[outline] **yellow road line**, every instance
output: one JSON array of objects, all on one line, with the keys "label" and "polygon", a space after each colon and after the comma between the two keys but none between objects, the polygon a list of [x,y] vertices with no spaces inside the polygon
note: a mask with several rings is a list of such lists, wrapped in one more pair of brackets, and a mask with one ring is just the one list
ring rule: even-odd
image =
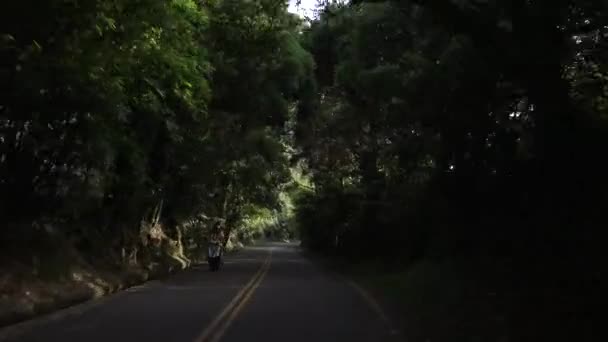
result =
[{"label": "yellow road line", "polygon": [[264,279],[270,268],[272,252],[271,250],[267,263],[264,266],[264,271],[258,278],[256,282],[249,290],[221,327],[217,331],[214,335],[210,342],[219,342],[234,321],[242,311],[249,301],[256,290]]},{"label": "yellow road line", "polygon": [[215,330],[222,322],[233,310],[240,303],[244,296],[248,294],[250,289],[258,286],[259,284],[258,280],[265,274],[267,265],[270,263],[271,252],[262,265],[246,285],[242,287],[235,296],[230,302],[222,311],[207,327],[195,340],[197,342],[204,342],[208,340]]}]

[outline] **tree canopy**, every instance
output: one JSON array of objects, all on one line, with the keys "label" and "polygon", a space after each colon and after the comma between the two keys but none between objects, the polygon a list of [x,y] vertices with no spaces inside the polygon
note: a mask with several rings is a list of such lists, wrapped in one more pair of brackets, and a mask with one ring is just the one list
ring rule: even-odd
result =
[{"label": "tree canopy", "polygon": [[420,260],[465,258],[491,261],[508,260],[530,287],[548,288],[573,279],[588,285],[603,279],[598,260],[604,260],[600,239],[607,191],[601,155],[608,145],[605,99],[606,44],[608,36],[606,3],[592,1],[432,1],[398,0],[390,1],[326,1],[319,9],[320,15],[304,33],[303,44],[314,55],[319,88],[318,108],[314,114],[300,117],[299,143],[308,163],[315,189],[299,199],[298,213],[304,242],[311,248],[357,259],[383,256],[398,263]]},{"label": "tree canopy", "polygon": [[222,0],[201,2],[189,0],[85,1],[54,0],[41,3],[36,1],[9,2],[1,5],[1,67],[2,89],[0,97],[0,216],[3,220],[2,243],[11,246],[13,240],[26,239],[41,225],[51,226],[77,242],[91,253],[103,253],[109,246],[136,250],[140,246],[143,227],[155,216],[171,238],[176,239],[179,230],[194,222],[201,240],[212,221],[220,222],[227,233],[241,226],[249,207],[273,208],[280,206],[279,193],[289,175],[283,128],[297,99],[308,90],[312,71],[312,57],[297,43],[302,20],[287,12],[287,3],[281,0],[243,1]]},{"label": "tree canopy", "polygon": [[[604,0],[382,0],[320,1],[314,18],[303,19],[287,11],[289,1],[279,0],[90,0],[4,1],[0,9],[0,251],[18,259],[23,246],[59,238],[91,259],[108,258],[116,262],[150,263],[162,249],[181,248],[179,260],[185,263],[205,241],[210,227],[219,224],[228,236],[251,236],[265,225],[297,225],[304,245],[317,251],[358,260],[376,258],[406,265],[425,260],[508,261],[529,284],[530,297],[540,298],[542,289],[584,292],[606,276],[598,261],[605,261],[602,233],[608,190],[601,154],[608,148],[608,6]],[[39,246],[31,249],[39,258],[50,252]],[[524,331],[512,339],[524,340]]]}]

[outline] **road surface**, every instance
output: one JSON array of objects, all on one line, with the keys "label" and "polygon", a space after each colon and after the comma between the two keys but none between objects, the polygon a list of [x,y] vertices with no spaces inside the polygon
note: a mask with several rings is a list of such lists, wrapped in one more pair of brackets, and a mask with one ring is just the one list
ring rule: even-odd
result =
[{"label": "road surface", "polygon": [[44,320],[30,327],[26,325],[7,339],[0,333],[0,340],[25,342],[40,341],[65,341],[110,342],[133,341],[218,342],[259,341],[270,342],[329,341],[368,342],[399,341],[399,336],[391,328],[388,321],[371,297],[355,285],[340,277],[322,270],[300,254],[298,248],[292,244],[268,243],[247,248],[226,258],[223,270],[212,274],[202,265],[163,281],[155,281],[92,304],[79,312]]}]

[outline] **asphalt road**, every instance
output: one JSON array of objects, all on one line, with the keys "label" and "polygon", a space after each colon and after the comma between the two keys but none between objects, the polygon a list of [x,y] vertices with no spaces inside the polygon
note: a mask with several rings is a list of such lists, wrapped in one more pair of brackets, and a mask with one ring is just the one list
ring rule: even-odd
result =
[{"label": "asphalt road", "polygon": [[323,270],[301,255],[295,244],[267,243],[246,249],[227,258],[222,271],[210,274],[205,264],[163,281],[155,281],[88,305],[84,308],[64,315],[58,314],[52,319],[43,319],[30,326],[25,325],[9,339],[3,339],[0,330],[0,341],[73,341],[102,342],[141,341],[212,342],[263,341],[267,342],[330,341],[367,342],[396,341],[400,338],[391,328],[389,322],[370,296],[347,280]]}]

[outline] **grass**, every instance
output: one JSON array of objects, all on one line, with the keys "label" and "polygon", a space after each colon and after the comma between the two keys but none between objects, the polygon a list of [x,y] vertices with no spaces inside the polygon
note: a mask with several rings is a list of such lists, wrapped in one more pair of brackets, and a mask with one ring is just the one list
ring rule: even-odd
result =
[{"label": "grass", "polygon": [[464,261],[439,262],[424,260],[407,267],[387,267],[378,262],[368,262],[347,267],[346,272],[374,294],[380,301],[401,328],[409,342],[426,342],[491,341],[504,342],[509,341],[507,324],[500,297],[479,267]]},{"label": "grass", "polygon": [[455,257],[441,260],[424,259],[410,264],[388,264],[380,260],[374,260],[355,263],[340,257],[324,257],[311,252],[304,252],[321,266],[354,279],[371,293],[382,305],[408,342],[469,342],[574,341],[587,342],[605,340],[597,336],[603,336],[605,311],[599,299],[605,292],[601,285],[606,278],[606,274],[599,271],[593,274],[578,264],[555,257],[551,260],[533,259]]}]

